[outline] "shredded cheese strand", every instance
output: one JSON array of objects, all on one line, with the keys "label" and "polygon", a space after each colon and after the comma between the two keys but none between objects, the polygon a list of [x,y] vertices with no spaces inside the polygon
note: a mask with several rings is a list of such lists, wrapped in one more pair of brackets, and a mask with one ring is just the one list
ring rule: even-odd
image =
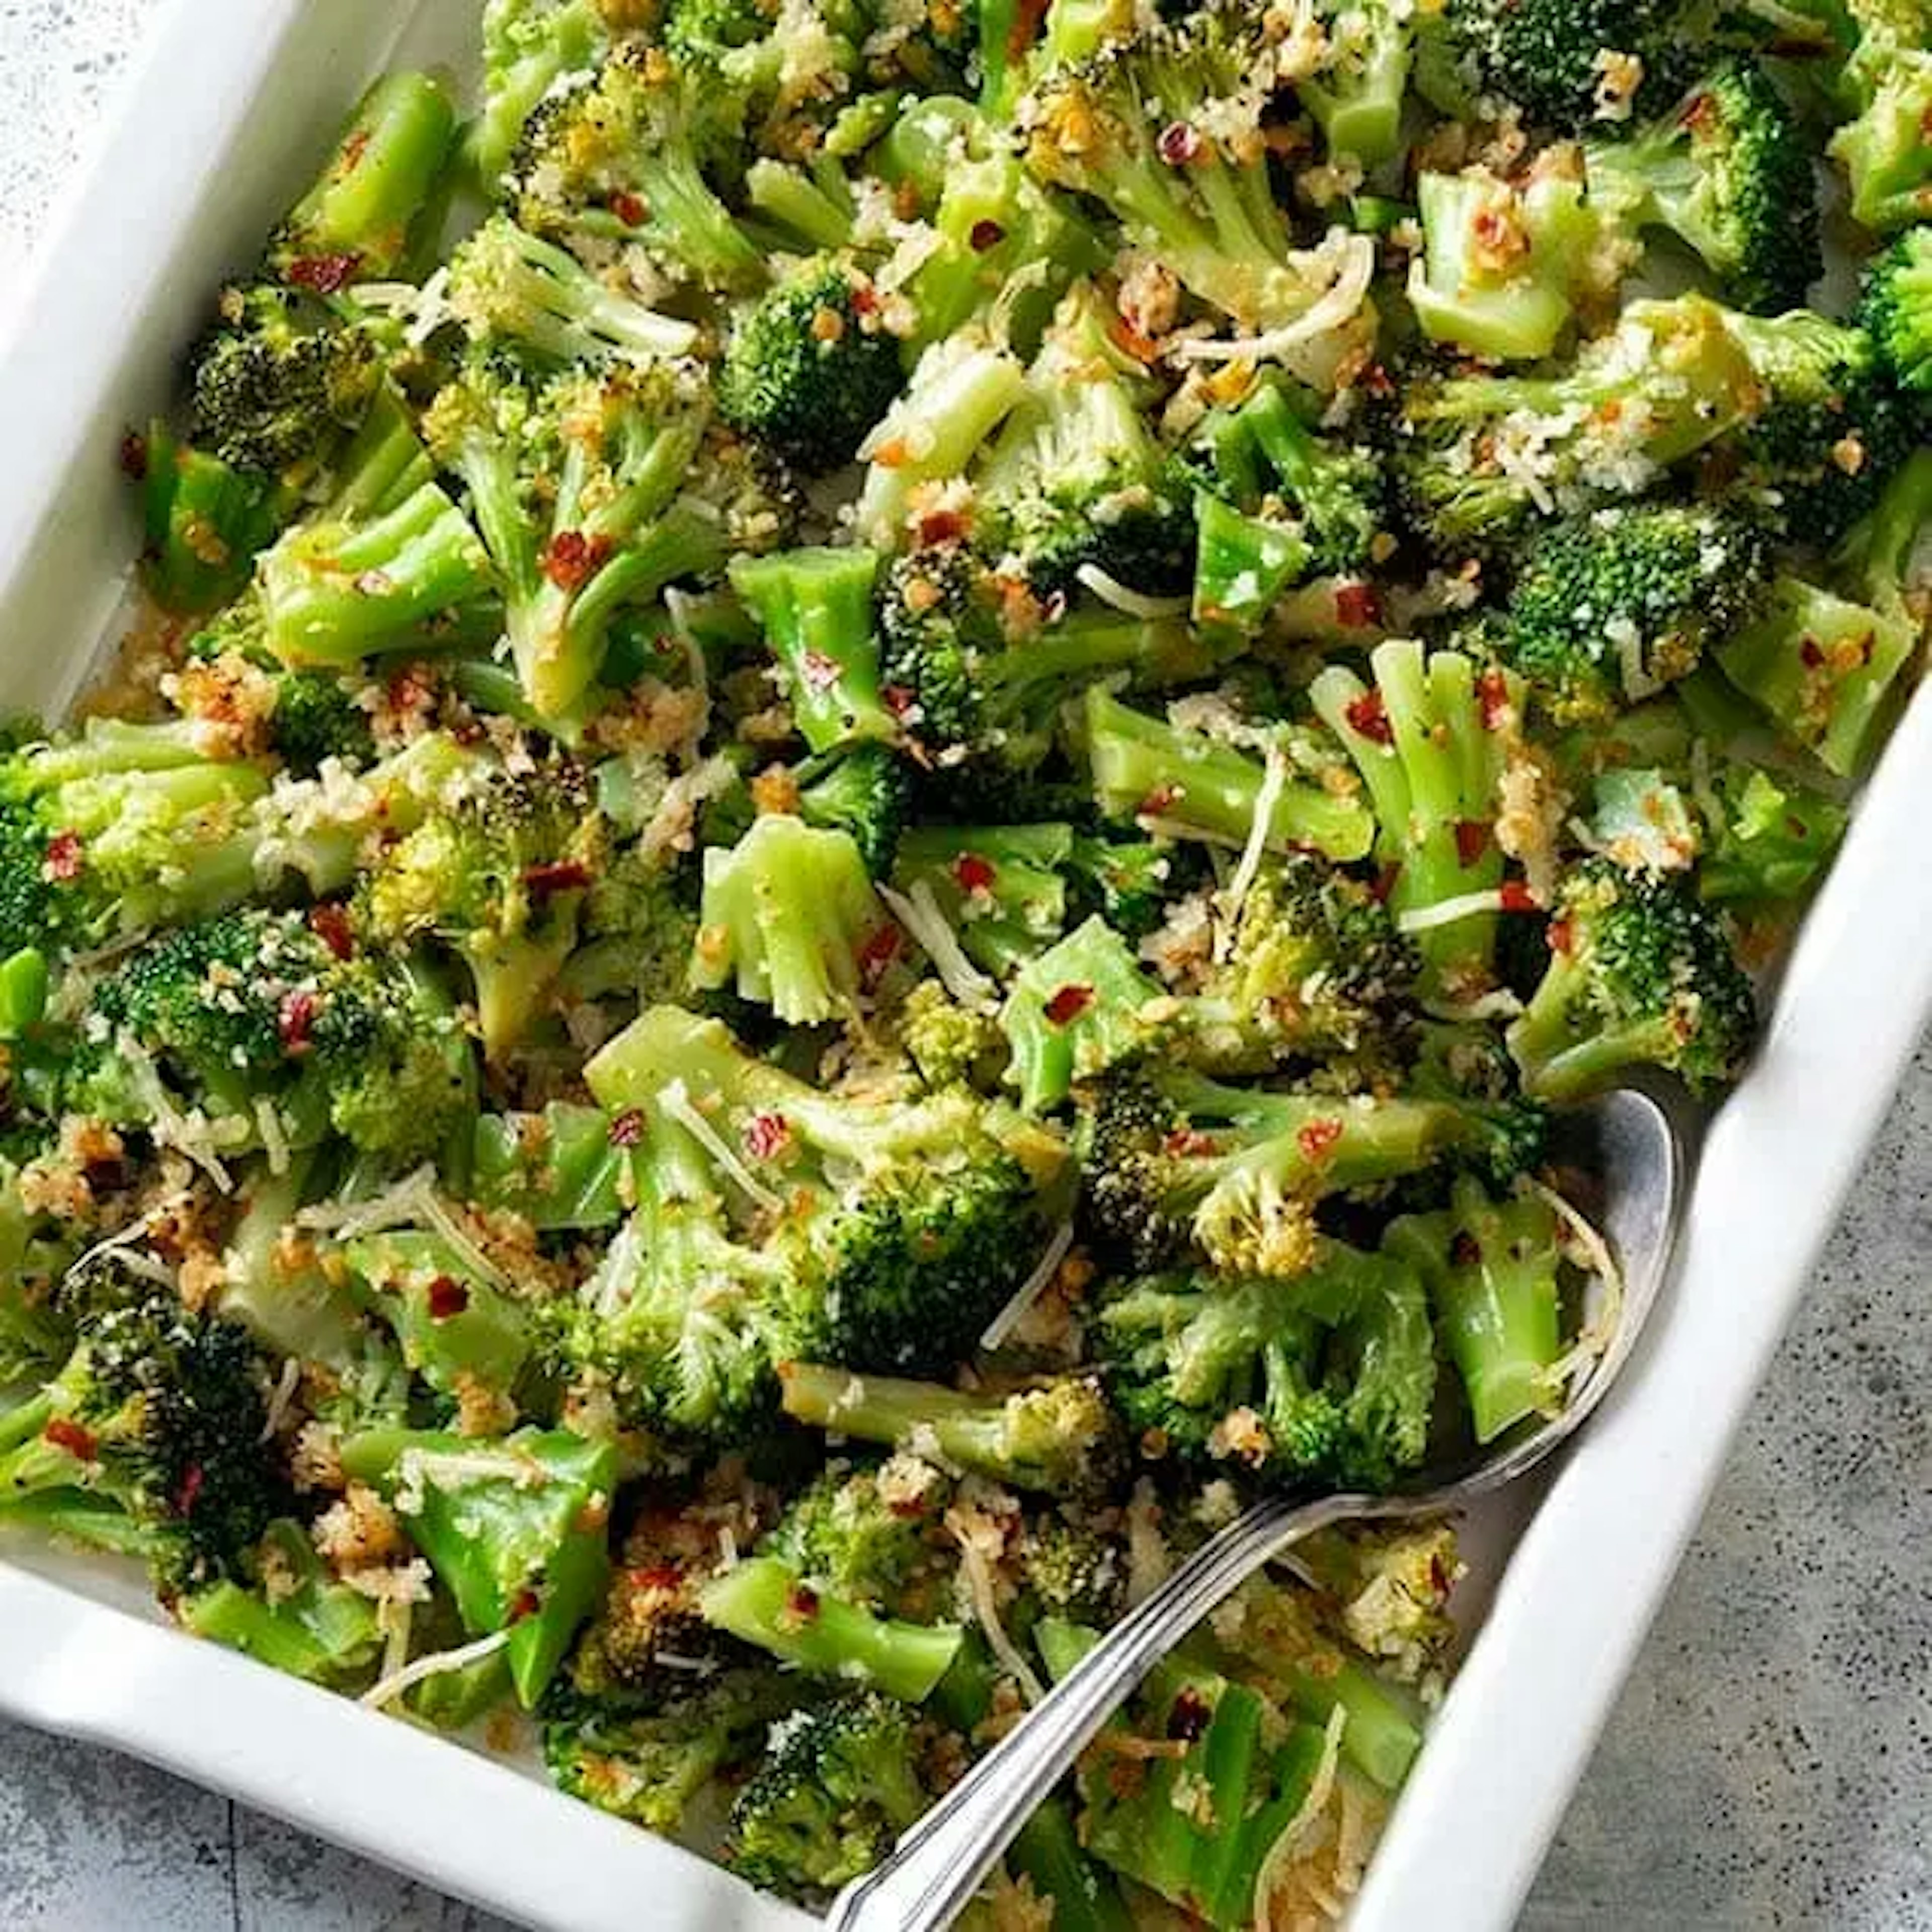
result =
[{"label": "shredded cheese strand", "polygon": [[764,1210],[776,1213],[783,1207],[782,1198],[757,1178],[710,1120],[696,1108],[682,1080],[674,1080],[658,1092],[656,1100],[667,1117],[692,1135],[746,1195]]},{"label": "shredded cheese strand", "polygon": [[1286,790],[1288,776],[1287,760],[1278,743],[1269,743],[1263,779],[1257,795],[1252,821],[1238,867],[1221,901],[1214,954],[1217,962],[1225,962],[1229,954],[1242,907],[1256,880],[1265,854],[1274,815]]},{"label": "shredded cheese strand", "polygon": [[1058,1227],[1038,1263],[1015,1294],[991,1321],[980,1338],[980,1347],[988,1352],[999,1348],[1030,1307],[1054,1279],[1073,1242],[1075,1228],[1070,1219]]},{"label": "shredded cheese strand", "polygon": [[998,1004],[994,983],[972,964],[944,916],[926,880],[915,880],[908,896],[884,885],[878,888],[880,896],[928,957],[950,996],[970,1010],[988,1014],[997,1010]]},{"label": "shredded cheese strand", "polygon": [[1004,1671],[1013,1678],[1028,1706],[1038,1705],[1044,1698],[1045,1690],[1035,1672],[1004,1628],[998,1613],[992,1576],[983,1553],[956,1526],[953,1532],[960,1547],[962,1573],[966,1579],[974,1613],[994,1657]]},{"label": "shredded cheese strand", "polygon": [[1154,597],[1134,591],[1091,562],[1081,565],[1076,572],[1077,580],[1102,602],[1127,615],[1150,622],[1188,615],[1191,602],[1186,597]]},{"label": "shredded cheese strand", "polygon": [[1330,1714],[1324,1732],[1322,1754],[1303,1802],[1270,1847],[1257,1877],[1255,1893],[1254,1932],[1271,1932],[1271,1902],[1299,1853],[1311,1827],[1325,1810],[1334,1790],[1346,1713],[1339,1703]]},{"label": "shredded cheese strand", "polygon": [[506,1628],[460,1647],[420,1658],[380,1680],[362,1696],[358,1701],[365,1707],[378,1709],[425,1678],[465,1668],[494,1654],[508,1644],[512,1632]]},{"label": "shredded cheese strand", "polygon": [[1504,896],[1498,888],[1455,896],[1426,906],[1410,908],[1397,914],[1395,922],[1400,932],[1410,935],[1455,922],[1468,918],[1504,910]]},{"label": "shredded cheese strand", "polygon": [[1552,1209],[1582,1250],[1601,1288],[1598,1307],[1589,1313],[1575,1344],[1546,1371],[1552,1389],[1559,1390],[1586,1376],[1610,1348],[1619,1326],[1624,1292],[1620,1268],[1604,1235],[1570,1202],[1554,1189],[1532,1178],[1528,1185]]},{"label": "shredded cheese strand", "polygon": [[1334,230],[1323,247],[1336,266],[1329,286],[1302,315],[1280,328],[1257,336],[1227,339],[1191,338],[1178,344],[1175,353],[1182,359],[1196,362],[1276,359],[1300,344],[1348,322],[1360,308],[1371,285],[1376,265],[1376,248],[1371,238]]}]

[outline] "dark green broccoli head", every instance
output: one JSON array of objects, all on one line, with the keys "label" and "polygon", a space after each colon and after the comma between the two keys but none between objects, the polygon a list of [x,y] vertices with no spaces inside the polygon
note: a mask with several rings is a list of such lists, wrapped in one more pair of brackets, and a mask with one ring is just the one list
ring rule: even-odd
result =
[{"label": "dark green broccoli head", "polygon": [[1137,941],[1156,929],[1165,918],[1168,902],[1190,890],[1202,857],[1198,850],[1148,840],[1114,839],[1076,834],[1066,867],[1070,925],[1097,914],[1126,939]]},{"label": "dark green broccoli head", "polygon": [[799,1712],[774,1727],[764,1761],[740,1794],[732,1809],[727,1855],[734,1868],[752,1883],[793,1896],[809,1897],[833,1892],[873,1867],[925,1808],[932,1796],[921,1768],[921,1742],[916,1713],[905,1705],[874,1693],[860,1693]]},{"label": "dark green broccoli head", "polygon": [[859,848],[868,872],[875,879],[889,874],[910,806],[911,776],[898,752],[875,742],[857,744],[837,756],[814,760],[796,773],[799,787],[797,812],[809,825],[848,832]]},{"label": "dark green broccoli head", "polygon": [[288,290],[264,286],[229,290],[221,300],[221,326],[196,352],[191,381],[190,436],[194,442],[237,469],[278,474],[301,464],[320,465],[367,410],[380,377],[380,364],[369,338],[356,328],[333,321]]},{"label": "dark green broccoli head", "polygon": [[1127,1576],[1124,1553],[1118,1543],[1084,1521],[1071,1521],[1058,1513],[1047,1513],[1030,1520],[1021,1543],[1019,1556],[1023,1588],[1034,1600],[1039,1613],[1090,1628],[1107,1628],[1118,1618],[1123,1604]]},{"label": "dark green broccoli head", "polygon": [[1867,270],[1858,320],[1873,344],[1880,361],[1898,387],[1922,394],[1932,392],[1932,224],[1907,229]]},{"label": "dark green broccoli head", "polygon": [[1589,860],[1568,877],[1550,928],[1550,967],[1508,1037],[1528,1092],[1551,1101],[1574,1097],[1640,1064],[1672,1070],[1696,1091],[1735,1078],[1756,1036],[1755,996],[1717,915],[1681,882],[1661,876],[1625,874],[1606,860]]},{"label": "dark green broccoli head", "polygon": [[357,688],[346,680],[323,670],[285,671],[276,679],[274,703],[269,726],[271,747],[284,763],[301,776],[312,776],[324,760],[334,758],[352,766],[365,764],[374,756],[374,746],[369,713],[358,700]]},{"label": "dark green broccoli head", "polygon": [[1435,1387],[1435,1343],[1421,1282],[1405,1266],[1328,1243],[1312,1270],[1294,1280],[1160,1275],[1130,1281],[1105,1298],[1096,1310],[1092,1331],[1115,1401],[1148,1449],[1172,1454],[1195,1467],[1245,1468],[1276,1484],[1323,1479],[1371,1490],[1386,1489],[1423,1460]]},{"label": "dark green broccoli head", "polygon": [[760,438],[811,474],[836,470],[853,458],[867,432],[884,417],[902,386],[898,344],[880,325],[879,305],[868,281],[855,270],[828,259],[820,261],[764,294],[742,314],[730,336],[718,375],[718,404],[724,420],[745,434]]},{"label": "dark green broccoli head", "polygon": [[[1634,99],[1642,110],[1662,106],[1688,80],[1686,62],[1696,58],[1696,45],[1684,33],[1683,10],[1672,0],[1450,0],[1444,16],[1453,45],[1474,64],[1482,88],[1516,101],[1531,118],[1565,132],[1579,132],[1609,108]],[[1626,57],[1622,67],[1606,63],[1606,55]]]},{"label": "dark green broccoli head", "polygon": [[704,64],[724,51],[742,47],[763,38],[772,31],[776,10],[754,0],[674,0],[665,8],[659,31],[663,45],[675,59],[702,70]]},{"label": "dark green broccoli head", "polygon": [[1641,504],[1611,507],[1556,524],[1536,536],[1526,552],[1495,640],[1504,662],[1528,679],[1538,700],[1560,724],[1601,719],[1695,670],[1707,648],[1738,630],[1757,608],[1767,584],[1767,546],[1754,521],[1714,506]]},{"label": "dark green broccoli head", "polygon": [[951,544],[914,550],[893,558],[883,574],[879,596],[882,688],[910,737],[934,750],[970,741],[979,729],[981,698],[975,675],[979,662],[1006,646],[998,583],[972,551],[963,545]]},{"label": "dark green broccoli head", "polygon": [[829,1468],[792,1502],[760,1549],[783,1560],[812,1585],[840,1598],[890,1616],[923,1622],[944,1611],[957,1556],[949,1538],[933,1537],[952,1492],[952,1484],[938,1470],[911,1456],[900,1456],[878,1467]]}]

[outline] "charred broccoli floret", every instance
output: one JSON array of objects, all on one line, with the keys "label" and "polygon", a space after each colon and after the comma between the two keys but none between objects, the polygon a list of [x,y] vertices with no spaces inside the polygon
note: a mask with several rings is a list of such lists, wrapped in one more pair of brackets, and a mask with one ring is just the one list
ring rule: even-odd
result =
[{"label": "charred broccoli floret", "polygon": [[1932,224],[1906,230],[1867,270],[1858,319],[1890,379],[1900,388],[1922,394],[1932,392]]}]

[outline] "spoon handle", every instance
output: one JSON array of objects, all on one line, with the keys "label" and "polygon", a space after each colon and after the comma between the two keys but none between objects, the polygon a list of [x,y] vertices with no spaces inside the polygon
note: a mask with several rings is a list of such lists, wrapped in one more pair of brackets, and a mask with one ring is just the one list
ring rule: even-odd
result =
[{"label": "spoon handle", "polygon": [[1127,1615],[992,1752],[901,1838],[893,1856],[841,1893],[826,1922],[831,1932],[941,1932],[954,1922],[1014,1836],[1137,1683],[1198,1620],[1281,1550],[1336,1521],[1406,1512],[1397,1499],[1332,1496],[1296,1505],[1276,1500],[1256,1504],[1214,1536]]}]

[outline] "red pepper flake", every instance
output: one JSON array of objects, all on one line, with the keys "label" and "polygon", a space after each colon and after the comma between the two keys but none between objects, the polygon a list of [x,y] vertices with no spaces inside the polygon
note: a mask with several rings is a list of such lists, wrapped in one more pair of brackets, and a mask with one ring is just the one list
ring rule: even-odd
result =
[{"label": "red pepper flake", "polygon": [[338,294],[353,280],[363,260],[359,253],[345,251],[299,257],[289,262],[284,278],[291,285],[320,296]]},{"label": "red pepper flake", "polygon": [[1568,956],[1572,949],[1574,934],[1571,922],[1566,918],[1552,919],[1546,926],[1545,934],[1546,944],[1551,952]]},{"label": "red pepper flake", "polygon": [[982,892],[991,892],[998,875],[994,864],[982,856],[972,852],[962,854],[955,862],[952,868],[955,879],[962,891],[970,895]]},{"label": "red pepper flake", "polygon": [[754,1158],[762,1161],[773,1159],[783,1151],[792,1136],[788,1120],[781,1113],[765,1111],[754,1115],[746,1126],[743,1138],[746,1150]]},{"label": "red pepper flake", "polygon": [[682,1588],[684,1579],[682,1567],[676,1563],[665,1563],[627,1569],[624,1579],[630,1588],[638,1592],[673,1592]]},{"label": "red pepper flake", "polygon": [[874,313],[879,305],[876,292],[870,283],[861,280],[853,284],[850,293],[850,306],[855,314],[862,316]]},{"label": "red pepper flake", "polygon": [[1178,167],[1188,164],[1199,157],[1204,145],[1198,131],[1189,122],[1177,121],[1164,128],[1157,139],[1157,148],[1162,159],[1169,165]]},{"label": "red pepper flake", "polygon": [[1192,1686],[1184,1687],[1176,1696],[1168,1713],[1165,1731],[1168,1739],[1193,1743],[1204,1734],[1212,1719],[1213,1712],[1204,1698]]},{"label": "red pepper flake", "polygon": [[175,1511],[178,1516],[186,1517],[192,1510],[205,1484],[205,1470],[199,1462],[190,1464],[184,1472],[178,1490],[173,1500]]},{"label": "red pepper flake", "polygon": [[1387,746],[1394,742],[1394,734],[1379,689],[1369,688],[1345,706],[1345,718],[1353,731],[1375,743]]},{"label": "red pepper flake", "polygon": [[42,1432],[44,1440],[82,1461],[92,1462],[98,1454],[98,1442],[94,1435],[80,1424],[64,1418],[56,1417],[46,1424]]},{"label": "red pepper flake", "polygon": [[590,537],[578,531],[566,530],[556,533],[548,548],[544,567],[546,576],[556,587],[568,592],[580,589],[610,554],[611,545],[607,537]]},{"label": "red pepper flake", "polygon": [[1005,238],[1006,231],[1000,224],[990,218],[982,218],[973,224],[969,231],[969,243],[974,253],[983,254],[999,244]]},{"label": "red pepper flake", "polygon": [[1802,640],[1799,650],[1800,659],[1807,668],[1815,669],[1822,665],[1826,661],[1825,653],[1817,639],[1807,634]]},{"label": "red pepper flake", "polygon": [[917,694],[911,688],[897,684],[889,684],[881,688],[881,699],[894,718],[904,721],[918,708]]},{"label": "red pepper flake", "polygon": [[862,944],[856,956],[862,986],[868,991],[872,990],[901,952],[901,934],[895,925],[886,924],[876,929]]},{"label": "red pepper flake", "polygon": [[1532,913],[1540,910],[1536,900],[1527,885],[1520,881],[1505,881],[1498,890],[1499,910],[1512,913]]},{"label": "red pepper flake", "polygon": [[541,1599],[535,1589],[526,1588],[520,1593],[510,1605],[507,1622],[513,1624],[536,1614],[541,1608]]},{"label": "red pepper flake", "polygon": [[355,950],[354,937],[348,913],[340,902],[325,902],[312,908],[307,920],[310,928],[336,959],[342,962],[352,957]]},{"label": "red pepper flake", "polygon": [[1694,134],[1702,134],[1710,129],[1714,114],[1714,104],[1712,96],[1707,92],[1700,91],[1691,96],[1684,104],[1680,116],[1682,124]]},{"label": "red pepper flake", "polygon": [[372,139],[372,132],[368,128],[357,128],[345,140],[340,158],[334,171],[335,179],[345,179],[356,170],[364,158]]},{"label": "red pepper flake", "polygon": [[1372,896],[1379,903],[1388,904],[1400,876],[1400,868],[1399,863],[1389,863],[1381,868],[1370,886]]},{"label": "red pepper flake", "polygon": [[1018,0],[1007,38],[1006,52],[1010,60],[1017,62],[1034,44],[1047,11],[1048,0]]},{"label": "red pepper flake", "polygon": [[1492,668],[1482,672],[1476,683],[1483,727],[1486,730],[1493,731],[1499,728],[1512,710],[1507,677],[1501,670]]},{"label": "red pepper flake", "polygon": [[1297,1142],[1304,1156],[1312,1163],[1327,1160],[1344,1132],[1344,1124],[1340,1118],[1328,1118],[1310,1121],[1298,1131]]},{"label": "red pepper flake", "polygon": [[1146,795],[1138,806],[1137,816],[1156,818],[1163,817],[1182,796],[1182,788],[1172,782],[1156,787]]},{"label": "red pepper flake", "polygon": [[131,430],[123,436],[118,446],[118,459],[119,467],[126,476],[136,482],[145,480],[148,472],[148,446],[146,439]]},{"label": "red pepper flake", "polygon": [[1157,344],[1124,316],[1116,315],[1108,321],[1108,334],[1114,344],[1136,360],[1147,364],[1156,361],[1160,352]]},{"label": "red pepper flake", "polygon": [[801,1582],[793,1585],[788,1594],[787,1610],[791,1616],[800,1622],[808,1622],[815,1619],[819,1612],[820,1601],[818,1593],[808,1585]]},{"label": "red pepper flake", "polygon": [[1043,1012],[1049,1023],[1058,1027],[1068,1026],[1094,1004],[1095,994],[1091,986],[1071,982],[1059,988],[1044,1004]]},{"label": "red pepper flake", "polygon": [[922,545],[938,547],[962,541],[968,532],[967,519],[958,509],[939,506],[919,516],[916,532]]},{"label": "red pepper flake", "polygon": [[608,205],[611,212],[628,226],[634,228],[643,226],[649,217],[649,208],[640,196],[629,191],[620,190],[609,197]]},{"label": "red pepper flake", "polygon": [[800,662],[805,685],[814,693],[822,693],[838,683],[842,674],[837,661],[822,652],[811,650],[804,653]]},{"label": "red pepper flake", "polygon": [[1380,597],[1374,586],[1364,581],[1350,581],[1337,584],[1334,592],[1336,620],[1343,627],[1360,628],[1376,625],[1382,620],[1382,608]]},{"label": "red pepper flake", "polygon": [[559,893],[585,890],[592,882],[590,870],[581,861],[565,860],[536,865],[526,868],[521,876],[522,884],[532,900],[540,904]]},{"label": "red pepper flake", "polygon": [[292,1057],[299,1057],[310,1049],[314,1024],[319,1010],[319,1003],[314,993],[298,989],[286,994],[280,1003],[278,1018],[278,1034],[285,1052]]},{"label": "red pepper flake", "polygon": [[1482,821],[1461,819],[1454,827],[1454,839],[1459,862],[1466,868],[1474,864],[1488,848],[1491,834],[1490,825]]},{"label": "red pepper flake", "polygon": [[611,1120],[608,1133],[609,1144],[622,1149],[638,1145],[643,1139],[646,1122],[643,1109],[633,1108],[619,1113]]},{"label": "red pepper flake", "polygon": [[52,884],[69,884],[80,878],[82,869],[84,848],[78,833],[68,830],[57,833],[50,842],[43,862],[44,878]]},{"label": "red pepper flake", "polygon": [[440,1274],[430,1280],[426,1289],[426,1304],[431,1318],[442,1322],[465,1312],[470,1304],[468,1288],[452,1276]]},{"label": "red pepper flake", "polygon": [[1197,1129],[1178,1129],[1169,1132],[1162,1141],[1162,1150],[1174,1156],[1201,1156],[1211,1155],[1215,1150],[1216,1144],[1213,1136]]},{"label": "red pepper flake", "polygon": [[1467,1230],[1459,1230],[1454,1237],[1451,1245],[1451,1260],[1459,1267],[1472,1267],[1479,1264],[1482,1258],[1480,1244]]}]

